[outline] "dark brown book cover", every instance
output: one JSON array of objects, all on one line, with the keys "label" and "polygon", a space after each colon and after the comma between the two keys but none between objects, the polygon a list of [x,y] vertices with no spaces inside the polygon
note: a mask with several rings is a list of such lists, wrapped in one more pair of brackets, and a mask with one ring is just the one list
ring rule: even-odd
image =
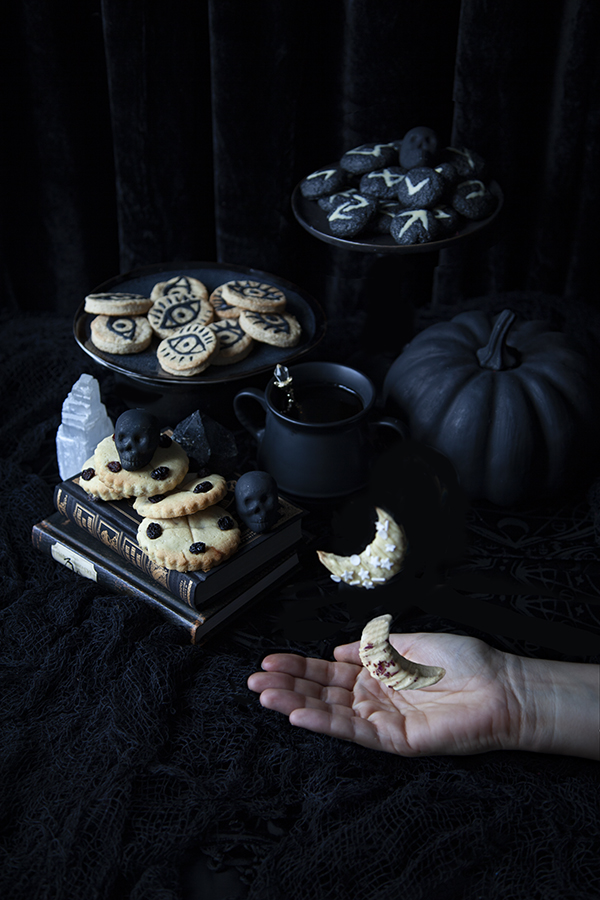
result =
[{"label": "dark brown book cover", "polygon": [[[181,573],[156,564],[142,551],[137,542],[137,530],[142,519],[133,507],[133,500],[106,501],[94,500],[81,486],[77,475],[55,486],[54,500],[57,511],[108,547],[193,608],[201,609],[212,597],[229,588],[272,559],[294,546],[302,538],[302,518],[305,514],[304,510],[280,497],[280,517],[275,526],[267,533],[257,534],[250,529],[242,526],[240,547],[230,559],[206,572]],[[229,484],[231,496],[235,485],[233,480]]]},{"label": "dark brown book cover", "polygon": [[298,554],[292,550],[279,556],[252,574],[236,587],[225,590],[208,602],[202,612],[194,610],[146,574],[59,513],[55,513],[34,525],[32,531],[32,541],[35,547],[71,570],[111,589],[141,599],[158,609],[170,621],[187,629],[192,643],[201,644],[216,627],[224,624],[241,611],[268,589],[272,588],[289,574],[298,564]]}]

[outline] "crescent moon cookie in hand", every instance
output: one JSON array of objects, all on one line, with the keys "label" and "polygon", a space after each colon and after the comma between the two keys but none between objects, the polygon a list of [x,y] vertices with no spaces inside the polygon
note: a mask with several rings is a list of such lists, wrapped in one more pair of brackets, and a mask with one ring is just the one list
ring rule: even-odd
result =
[{"label": "crescent moon cookie in hand", "polygon": [[349,556],[340,556],[322,551],[317,551],[320,562],[331,572],[332,580],[366,588],[372,588],[387,581],[401,570],[406,553],[407,543],[404,530],[393,518],[377,506],[376,538],[360,553]]},{"label": "crescent moon cookie in hand", "polygon": [[394,690],[415,690],[438,683],[447,672],[443,667],[428,666],[410,661],[399,654],[389,641],[389,635],[392,616],[388,614],[374,618],[368,622],[362,633],[359,650],[359,654],[361,661],[371,676]]}]

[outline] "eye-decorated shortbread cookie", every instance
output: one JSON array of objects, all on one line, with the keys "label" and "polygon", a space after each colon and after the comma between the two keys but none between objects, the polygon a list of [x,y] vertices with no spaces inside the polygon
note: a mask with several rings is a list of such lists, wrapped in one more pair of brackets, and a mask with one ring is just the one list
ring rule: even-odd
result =
[{"label": "eye-decorated shortbread cookie", "polygon": [[94,457],[90,457],[84,464],[78,480],[82,489],[92,497],[106,501],[122,499],[125,496],[122,491],[112,490],[105,485],[97,475],[94,466]]},{"label": "eye-decorated shortbread cookie", "polygon": [[153,332],[146,316],[135,316],[97,315],[90,323],[91,341],[99,349],[105,352],[119,355],[139,353],[147,348],[151,342]]},{"label": "eye-decorated shortbread cookie", "polygon": [[236,280],[225,283],[222,287],[222,297],[229,304],[245,309],[261,312],[281,312],[286,307],[286,297],[283,291],[267,283],[249,280]]},{"label": "eye-decorated shortbread cookie", "polygon": [[162,340],[157,349],[157,357],[160,364],[166,371],[172,374],[186,376],[197,374],[207,368],[219,348],[219,339],[209,326],[194,324],[183,326],[174,336]]},{"label": "eye-decorated shortbread cookie", "polygon": [[183,326],[191,324],[207,325],[214,320],[214,311],[209,301],[199,298],[188,298],[182,299],[176,294],[157,299],[147,315],[148,320],[154,332],[162,338],[170,337],[179,331]]},{"label": "eye-decorated shortbread cookie", "polygon": [[199,280],[190,276],[180,275],[171,278],[163,282],[156,283],[153,288],[150,295],[153,302],[162,297],[171,296],[176,297],[181,300],[193,298],[203,299],[204,300],[208,299],[208,290],[204,284]]},{"label": "eye-decorated shortbread cookie", "polygon": [[151,497],[138,497],[134,503],[134,508],[142,517],[165,518],[171,518],[189,515],[211,506],[219,503],[226,496],[228,489],[227,480],[219,474],[211,474],[206,476],[189,475],[172,491],[166,494],[157,494]]},{"label": "eye-decorated shortbread cookie", "polygon": [[248,310],[242,310],[239,321],[243,330],[257,341],[280,347],[290,347],[298,343],[301,333],[301,326],[297,319],[291,314],[269,314],[256,312]]},{"label": "eye-decorated shortbread cookie", "polygon": [[167,447],[157,447],[150,463],[137,470],[127,470],[122,467],[114,436],[107,436],[97,446],[94,454],[92,466],[97,476],[111,491],[118,492],[125,497],[149,496],[170,491],[182,482],[189,470],[189,459],[183,448],[173,439]]},{"label": "eye-decorated shortbread cookie", "polygon": [[224,285],[220,285],[213,290],[209,297],[209,301],[214,311],[215,315],[218,319],[229,318],[238,318],[242,309],[238,306],[233,306],[229,304],[223,299],[222,292]]},{"label": "eye-decorated shortbread cookie", "polygon": [[129,315],[145,315],[152,305],[152,300],[140,294],[127,292],[102,292],[87,295],[84,302],[84,308],[86,312],[98,315],[112,315],[116,316]]},{"label": "eye-decorated shortbread cookie", "polygon": [[252,337],[244,331],[239,322],[239,318],[234,319],[224,319],[211,323],[210,327],[218,337],[220,346],[219,352],[212,358],[211,363],[215,365],[226,365],[235,363],[245,358],[250,352],[254,343]]},{"label": "eye-decorated shortbread cookie", "polygon": [[240,543],[240,530],[235,520],[223,507],[215,505],[188,516],[169,518],[144,518],[138,528],[137,539],[142,550],[157,564],[182,572],[201,570],[205,572],[229,558],[237,549]]}]

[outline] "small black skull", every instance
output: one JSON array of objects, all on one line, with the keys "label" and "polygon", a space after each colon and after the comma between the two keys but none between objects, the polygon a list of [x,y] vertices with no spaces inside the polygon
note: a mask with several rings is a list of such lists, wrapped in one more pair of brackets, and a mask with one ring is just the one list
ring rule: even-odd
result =
[{"label": "small black skull", "polygon": [[409,130],[402,140],[400,155],[400,163],[404,168],[409,169],[416,167],[430,166],[435,162],[438,151],[438,137],[433,129],[422,126],[418,126]]},{"label": "small black skull", "polygon": [[125,412],[120,415],[115,424],[115,443],[123,469],[130,471],[139,470],[150,462],[158,446],[160,431],[158,418],[142,409],[133,409]]},{"label": "small black skull", "polygon": [[276,481],[269,473],[261,471],[253,471],[243,475],[238,479],[235,490],[235,499],[238,515],[245,524],[256,533],[262,533],[268,531],[276,522],[279,516],[279,501]]}]

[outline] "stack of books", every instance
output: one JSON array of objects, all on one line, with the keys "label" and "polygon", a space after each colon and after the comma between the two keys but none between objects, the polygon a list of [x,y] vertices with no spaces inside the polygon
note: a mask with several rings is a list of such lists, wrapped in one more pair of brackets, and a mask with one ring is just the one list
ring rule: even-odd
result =
[{"label": "stack of books", "polygon": [[[202,644],[207,635],[245,609],[266,590],[282,582],[299,564],[298,547],[303,535],[301,522],[306,511],[280,496],[280,517],[268,533],[258,534],[242,525],[240,548],[231,558],[205,573],[199,572],[182,573],[157,565],[139,548],[136,535],[141,518],[133,508],[133,500],[105,501],[95,500],[81,487],[78,475],[56,485],[54,495],[55,513],[32,526],[32,540],[35,547],[76,572],[116,591],[138,597],[158,609],[170,620],[187,629],[194,644]],[[230,485],[230,500],[235,484],[234,480]]]}]

